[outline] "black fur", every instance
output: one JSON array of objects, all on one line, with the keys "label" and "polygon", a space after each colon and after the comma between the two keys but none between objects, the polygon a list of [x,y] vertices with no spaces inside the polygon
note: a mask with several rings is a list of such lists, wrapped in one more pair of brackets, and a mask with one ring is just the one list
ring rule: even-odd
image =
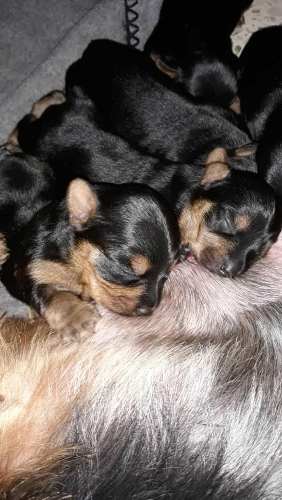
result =
[{"label": "black fur", "polygon": [[0,152],[0,232],[6,235],[18,230],[29,222],[35,214],[39,210],[48,203],[55,197],[55,179],[51,168],[46,164],[33,157],[27,155],[23,153],[18,153],[12,154],[2,148]]},{"label": "black fur", "polygon": [[281,132],[282,110],[282,26],[273,26],[260,30],[253,34],[242,53],[240,60],[240,74],[239,91],[241,100],[242,110],[254,139],[259,142],[256,157],[259,172],[275,190],[278,195],[282,197],[282,137]]},{"label": "black fur", "polygon": [[[231,170],[229,176],[223,180],[204,187],[200,185],[205,169],[203,163],[195,164],[179,164],[167,162],[142,154],[135,150],[123,139],[104,130],[99,125],[99,113],[92,101],[77,88],[67,99],[65,103],[58,106],[50,106],[39,119],[34,121],[31,115],[27,115],[18,125],[18,136],[21,147],[47,161],[52,167],[62,191],[69,181],[78,176],[93,182],[109,182],[114,183],[137,182],[148,185],[161,193],[174,208],[178,219],[184,209],[199,200],[204,199],[212,202],[213,206],[205,220],[209,232],[218,234],[229,243],[233,243],[233,252],[226,255],[224,261],[216,259],[212,249],[208,248],[201,262],[213,271],[234,276],[246,270],[265,250],[268,245],[276,239],[280,225],[277,215],[274,195],[264,181],[259,179],[254,173]],[[239,214],[248,216],[250,223],[247,231],[236,228],[235,218]],[[233,159],[231,163],[238,167],[237,160]]]},{"label": "black fur", "polygon": [[215,147],[235,148],[250,142],[248,134],[240,128],[243,122],[232,111],[228,111],[216,106],[199,104],[192,98],[187,98],[164,76],[156,69],[154,63],[145,55],[138,51],[113,41],[105,40],[97,40],[91,42],[80,59],[69,68],[66,75],[66,92],[69,97],[77,86],[94,101],[101,115],[101,126],[121,136],[143,151],[159,158],[183,163],[195,161]]},{"label": "black fur", "polygon": [[253,0],[217,0],[213,1],[201,0],[190,1],[184,0],[164,0],[161,10],[159,20],[145,46],[145,52],[158,59],[164,70],[170,72],[171,77],[175,79],[190,95],[208,102],[228,107],[237,93],[237,77],[238,59],[233,53],[230,35],[244,12],[251,4]]},{"label": "black fur", "polygon": [[[61,202],[51,203],[37,213],[30,223],[20,231],[11,233],[7,239],[10,252],[10,256],[2,268],[1,279],[9,291],[19,299],[33,306],[42,315],[57,289],[56,284],[41,285],[30,274],[30,264],[45,260],[69,265],[70,254],[79,242],[86,241],[99,250],[99,257],[91,263],[97,274],[107,282],[128,287],[142,285],[142,295],[135,311],[138,314],[149,314],[159,303],[163,286],[170,268],[175,260],[178,247],[178,238],[177,223],[167,206],[159,195],[147,187],[128,184],[120,186],[101,184],[91,188],[98,201],[97,212],[78,229],[71,223],[69,211],[65,197]],[[141,277],[135,272],[131,265],[131,258],[137,255],[146,256],[152,266]]]}]

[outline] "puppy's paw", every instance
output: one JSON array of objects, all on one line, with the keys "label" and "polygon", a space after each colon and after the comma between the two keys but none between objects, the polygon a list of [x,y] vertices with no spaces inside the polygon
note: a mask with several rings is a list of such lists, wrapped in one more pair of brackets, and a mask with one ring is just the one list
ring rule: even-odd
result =
[{"label": "puppy's paw", "polygon": [[54,344],[62,344],[66,345],[83,341],[95,333],[95,327],[99,317],[96,307],[93,305],[83,301],[70,293],[66,292],[58,292],[53,298],[45,312],[45,317],[55,334],[52,336]]}]

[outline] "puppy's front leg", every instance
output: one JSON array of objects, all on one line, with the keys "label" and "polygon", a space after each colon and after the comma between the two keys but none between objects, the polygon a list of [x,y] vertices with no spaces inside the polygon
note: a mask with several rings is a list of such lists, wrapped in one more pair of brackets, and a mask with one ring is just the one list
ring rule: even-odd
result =
[{"label": "puppy's front leg", "polygon": [[43,314],[49,325],[59,336],[59,342],[68,343],[75,341],[79,342],[94,333],[96,323],[99,317],[95,306],[82,300],[70,292],[66,291],[54,291],[49,299],[48,304],[43,313]]}]

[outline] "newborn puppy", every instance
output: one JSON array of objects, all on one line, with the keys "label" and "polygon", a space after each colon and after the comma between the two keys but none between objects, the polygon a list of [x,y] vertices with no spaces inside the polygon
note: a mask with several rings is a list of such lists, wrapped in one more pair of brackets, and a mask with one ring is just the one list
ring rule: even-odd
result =
[{"label": "newborn puppy", "polygon": [[[161,74],[150,59],[137,50],[110,40],[95,40],[90,43],[80,60],[71,65],[66,74],[66,91],[68,97],[78,87],[94,101],[100,114],[101,126],[124,138],[142,151],[166,160],[181,162],[192,162],[207,154],[215,147],[235,148],[250,143],[249,135],[241,129],[241,120],[232,111],[228,111],[216,106],[200,105],[193,99],[176,92],[176,86]],[[92,67],[99,68],[103,67],[103,71],[93,72]]]},{"label": "newborn puppy", "polygon": [[259,172],[275,190],[280,197],[282,196],[282,137],[281,133],[282,107],[282,26],[273,26],[260,30],[253,34],[242,53],[240,60],[240,79],[239,86],[243,112],[254,139],[259,142],[256,156]]},{"label": "newborn puppy", "polygon": [[61,202],[50,204],[37,213],[28,225],[21,231],[10,233],[6,240],[11,254],[2,267],[1,278],[4,284],[13,295],[32,306],[37,312],[45,317],[52,328],[66,336],[78,335],[80,331],[89,332],[92,328],[94,316],[92,306],[89,302],[93,301],[121,314],[130,315],[135,314],[139,315],[150,314],[159,303],[164,283],[175,260],[179,244],[178,239],[177,222],[161,197],[150,188],[128,184],[118,186],[103,184],[92,186],[79,178],[70,183],[66,196]]},{"label": "newborn puppy", "polygon": [[145,52],[150,55],[160,70],[181,85],[187,93],[198,99],[226,107],[230,107],[236,111],[240,111],[237,95],[237,77],[238,59],[233,53],[230,35],[242,16],[244,11],[251,5],[252,0],[216,0],[211,2],[203,0],[188,2],[184,0],[164,0],[162,6],[158,23],[155,27],[145,46]]},{"label": "newborn puppy", "polygon": [[278,240],[266,258],[237,280],[220,279],[200,266],[184,263],[173,270],[165,287],[164,300],[151,317],[127,318],[106,312],[96,324],[95,334],[78,345],[51,349],[52,335],[44,323],[6,320],[0,324],[1,339],[0,376],[1,414],[0,489],[4,497],[41,500],[45,498],[85,498],[126,500],[155,498],[195,500],[202,498],[229,500],[279,498],[282,487],[282,344],[281,329],[282,307],[282,239]]},{"label": "newborn puppy", "polygon": [[0,265],[4,263],[8,256],[9,252],[7,242],[8,235],[18,231],[27,224],[38,211],[53,199],[55,191],[55,179],[51,168],[46,164],[33,157],[27,155],[21,152],[10,153],[3,146],[0,149],[0,248]]},{"label": "newborn puppy", "polygon": [[0,223],[0,231],[4,233],[15,231],[28,223],[35,214],[44,206],[51,201],[54,196],[55,186],[55,178],[51,168],[45,163],[40,161],[36,158],[28,155],[20,151],[11,153],[1,146],[0,151],[0,210],[1,214]]},{"label": "newborn puppy", "polygon": [[49,107],[37,121],[33,114],[27,115],[18,125],[17,134],[20,145],[25,150],[48,162],[54,171],[58,183],[64,191],[67,182],[78,176],[90,181],[118,183],[135,182],[149,185],[163,195],[174,209],[177,217],[181,235],[181,252],[182,257],[190,253],[203,265],[212,271],[227,276],[235,276],[245,271],[252,263],[263,255],[277,236],[280,229],[280,222],[277,218],[276,204],[274,194],[265,182],[252,173],[231,170],[228,163],[235,164],[239,155],[244,153],[244,149],[237,150],[231,160],[223,149],[218,148],[209,154],[205,165],[181,164],[162,162],[155,158],[143,155],[136,151],[120,137],[112,135],[99,127],[99,114],[91,99],[77,91],[61,105]]}]

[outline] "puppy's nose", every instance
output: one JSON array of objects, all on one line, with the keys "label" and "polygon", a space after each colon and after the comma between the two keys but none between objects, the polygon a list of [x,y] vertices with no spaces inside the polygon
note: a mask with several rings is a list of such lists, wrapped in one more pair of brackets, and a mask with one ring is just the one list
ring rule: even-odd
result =
[{"label": "puppy's nose", "polygon": [[143,316],[151,314],[155,308],[155,306],[141,306],[143,307],[138,307],[136,311],[137,315]]},{"label": "puppy's nose", "polygon": [[219,269],[219,273],[221,276],[226,277],[232,278],[233,276],[233,272],[234,272],[232,263],[231,262],[227,262],[223,264],[222,264],[220,268]]}]

